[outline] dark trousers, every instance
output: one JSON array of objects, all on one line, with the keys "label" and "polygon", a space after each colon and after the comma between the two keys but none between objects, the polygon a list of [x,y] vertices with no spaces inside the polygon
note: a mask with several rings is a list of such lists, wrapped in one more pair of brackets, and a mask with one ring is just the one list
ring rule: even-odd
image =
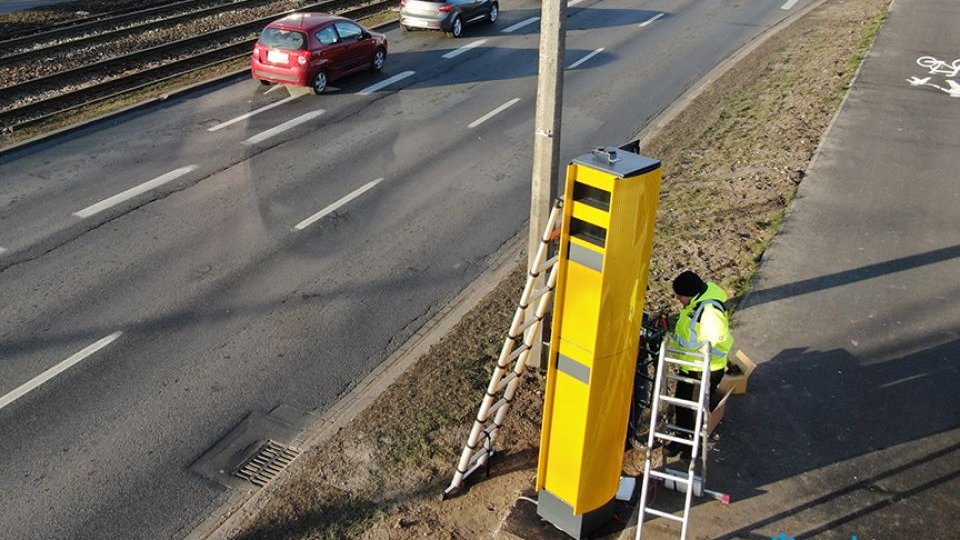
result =
[{"label": "dark trousers", "polygon": [[[693,431],[695,427],[696,419],[696,411],[685,407],[675,406],[676,418],[676,426]],[[678,381],[675,396],[681,399],[697,401],[699,394],[699,385]],[[716,390],[724,375],[724,370],[711,371],[710,378],[710,387],[711,409],[715,401]],[[689,378],[700,379],[702,373],[681,371],[680,374]]]}]

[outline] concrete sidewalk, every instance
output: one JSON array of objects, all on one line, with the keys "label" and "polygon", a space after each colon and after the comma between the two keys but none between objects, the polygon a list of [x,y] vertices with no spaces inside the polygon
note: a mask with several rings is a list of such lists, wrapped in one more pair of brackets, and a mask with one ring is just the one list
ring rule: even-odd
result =
[{"label": "concrete sidewalk", "polygon": [[[761,364],[751,379],[748,395],[732,397],[709,472],[708,486],[734,495],[729,507],[704,499],[693,510],[691,537],[698,538],[811,538],[904,538],[918,534],[936,538],[960,537],[960,276],[960,85],[960,4],[954,0],[895,0],[889,17],[802,186],[782,232],[767,254],[752,292],[736,316],[737,345]],[[662,519],[646,523],[643,538],[678,538],[679,527]],[[660,491],[655,507],[681,509],[680,495]],[[634,537],[634,526],[623,537]]]}]

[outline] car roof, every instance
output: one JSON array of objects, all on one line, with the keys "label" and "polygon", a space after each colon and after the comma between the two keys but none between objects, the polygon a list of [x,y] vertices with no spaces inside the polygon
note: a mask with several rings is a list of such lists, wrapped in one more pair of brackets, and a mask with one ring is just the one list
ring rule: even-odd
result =
[{"label": "car roof", "polygon": [[343,17],[326,13],[314,13],[309,12],[305,13],[297,13],[291,14],[270,23],[267,27],[274,28],[278,28],[290,30],[310,30],[316,27],[331,21],[342,20],[350,20]]}]

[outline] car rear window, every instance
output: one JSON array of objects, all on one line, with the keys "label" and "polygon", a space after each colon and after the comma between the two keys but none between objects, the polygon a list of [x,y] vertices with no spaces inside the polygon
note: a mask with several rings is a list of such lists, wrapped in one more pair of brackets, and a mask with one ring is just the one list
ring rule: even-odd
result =
[{"label": "car rear window", "polygon": [[259,42],[266,46],[289,50],[301,50],[306,48],[306,35],[300,32],[273,28],[265,28],[261,34]]}]

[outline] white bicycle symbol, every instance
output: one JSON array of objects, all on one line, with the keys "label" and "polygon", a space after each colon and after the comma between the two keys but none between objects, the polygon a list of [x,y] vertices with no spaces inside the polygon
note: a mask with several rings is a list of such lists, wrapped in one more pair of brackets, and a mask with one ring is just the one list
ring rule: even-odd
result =
[{"label": "white bicycle symbol", "polygon": [[929,74],[941,74],[948,78],[956,77],[959,72],[960,74],[960,58],[956,59],[950,64],[930,56],[925,56],[917,59],[916,63],[921,67],[929,69]]}]

